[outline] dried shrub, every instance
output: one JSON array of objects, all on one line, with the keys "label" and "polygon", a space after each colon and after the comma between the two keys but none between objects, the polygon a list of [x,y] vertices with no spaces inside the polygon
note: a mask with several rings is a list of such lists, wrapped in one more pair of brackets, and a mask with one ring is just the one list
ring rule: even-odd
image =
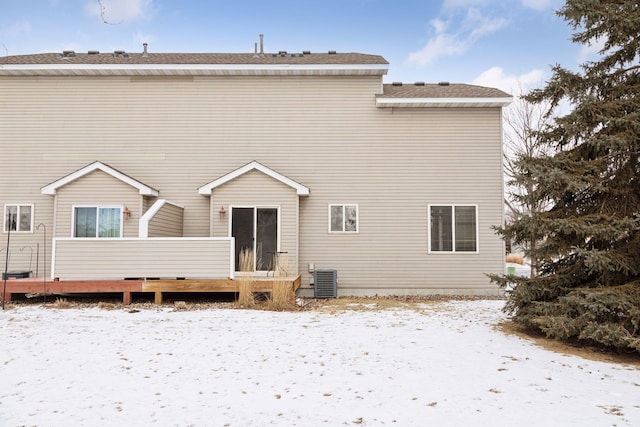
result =
[{"label": "dried shrub", "polygon": [[68,308],[72,307],[71,306],[71,304],[67,299],[61,298],[56,298],[56,300],[53,307],[61,309]]},{"label": "dried shrub", "polygon": [[[256,304],[254,289],[254,278],[248,274],[245,274],[238,277],[238,298],[236,302],[236,305],[241,308],[253,308]],[[253,250],[248,249],[241,249],[239,256],[239,266],[240,272],[249,273],[253,272],[254,258]]]},{"label": "dried shrub", "polygon": [[108,310],[112,310],[116,308],[116,306],[115,304],[101,301],[98,304],[98,308]]},{"label": "dried shrub", "polygon": [[174,310],[177,311],[184,311],[188,310],[188,306],[186,302],[187,301],[175,301],[174,304]]},{"label": "dried shrub", "polygon": [[518,254],[508,254],[506,257],[506,262],[511,263],[516,263],[522,265],[524,264],[524,259],[522,255]]},{"label": "dried shrub", "polygon": [[[267,308],[271,310],[278,311],[292,310],[296,307],[295,300],[295,295],[292,284],[290,280],[286,280],[288,267],[288,259],[286,255],[275,255],[273,260],[275,281],[273,283],[271,293],[267,303]],[[281,281],[277,279],[281,277]]]}]

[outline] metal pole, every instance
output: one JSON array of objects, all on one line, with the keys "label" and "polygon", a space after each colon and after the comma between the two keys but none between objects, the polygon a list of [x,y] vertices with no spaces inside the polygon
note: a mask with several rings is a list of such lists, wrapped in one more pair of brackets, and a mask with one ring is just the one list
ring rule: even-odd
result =
[{"label": "metal pole", "polygon": [[40,229],[40,227],[42,227],[44,231],[43,246],[43,303],[47,304],[46,303],[46,239],[46,227],[43,223],[39,223],[36,228],[36,229]]},{"label": "metal pole", "polygon": [[7,236],[6,252],[5,267],[3,281],[2,306],[2,310],[5,310],[6,290],[7,281],[8,275],[9,250],[10,243],[11,225],[11,219],[9,214],[9,224]]},{"label": "metal pole", "polygon": [[21,252],[25,250],[25,249],[29,249],[30,251],[30,259],[28,271],[29,276],[27,277],[31,277],[31,275],[33,272],[31,268],[32,267],[33,249],[31,246],[23,246],[25,247],[21,247],[20,250]]},{"label": "metal pole", "polygon": [[35,273],[35,277],[37,277],[39,269],[39,243],[37,243],[36,250],[36,264]]}]

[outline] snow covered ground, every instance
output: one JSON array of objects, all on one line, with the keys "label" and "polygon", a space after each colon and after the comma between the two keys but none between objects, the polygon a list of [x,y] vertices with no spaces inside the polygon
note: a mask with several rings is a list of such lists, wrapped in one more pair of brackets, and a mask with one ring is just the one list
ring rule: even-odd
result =
[{"label": "snow covered ground", "polygon": [[530,342],[495,330],[494,325],[505,318],[502,301],[427,302],[412,309],[313,311],[286,313],[224,309],[176,311],[168,307],[140,310],[87,308],[66,310],[23,305],[0,313],[0,426],[249,426],[278,425],[287,426],[386,425],[409,426],[635,426],[640,425],[640,370],[630,366],[585,360],[544,350]]}]

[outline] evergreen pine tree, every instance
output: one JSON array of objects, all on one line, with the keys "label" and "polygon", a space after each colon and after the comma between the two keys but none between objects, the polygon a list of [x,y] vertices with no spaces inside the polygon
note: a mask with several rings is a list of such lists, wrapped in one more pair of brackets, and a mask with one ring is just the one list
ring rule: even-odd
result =
[{"label": "evergreen pine tree", "polygon": [[553,75],[544,88],[532,91],[525,99],[532,102],[549,102],[553,108],[568,101],[573,109],[538,133],[537,137],[552,149],[553,154],[519,160],[516,181],[532,190],[522,196],[525,203],[541,203],[550,208],[533,215],[526,215],[498,231],[516,242],[538,240],[534,255],[538,262],[538,276],[529,278],[492,276],[492,280],[504,286],[515,283],[506,306],[517,322],[542,331],[551,337],[600,345],[624,351],[640,351],[640,5],[637,0],[568,0],[558,14],[574,28],[573,41],[585,45],[597,43],[602,46],[597,60],[585,62],[577,73],[557,65],[552,68]]}]

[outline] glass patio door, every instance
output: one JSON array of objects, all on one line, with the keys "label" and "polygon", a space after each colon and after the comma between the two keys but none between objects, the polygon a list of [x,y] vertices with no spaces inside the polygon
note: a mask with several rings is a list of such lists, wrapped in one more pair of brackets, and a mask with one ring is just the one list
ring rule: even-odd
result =
[{"label": "glass patio door", "polygon": [[232,217],[231,234],[235,239],[235,270],[239,272],[239,260],[240,252],[244,249],[252,250],[254,255],[253,271],[268,271],[272,269],[272,262],[274,255],[278,249],[278,244],[277,240],[278,232],[278,208],[242,207],[232,207]]}]

